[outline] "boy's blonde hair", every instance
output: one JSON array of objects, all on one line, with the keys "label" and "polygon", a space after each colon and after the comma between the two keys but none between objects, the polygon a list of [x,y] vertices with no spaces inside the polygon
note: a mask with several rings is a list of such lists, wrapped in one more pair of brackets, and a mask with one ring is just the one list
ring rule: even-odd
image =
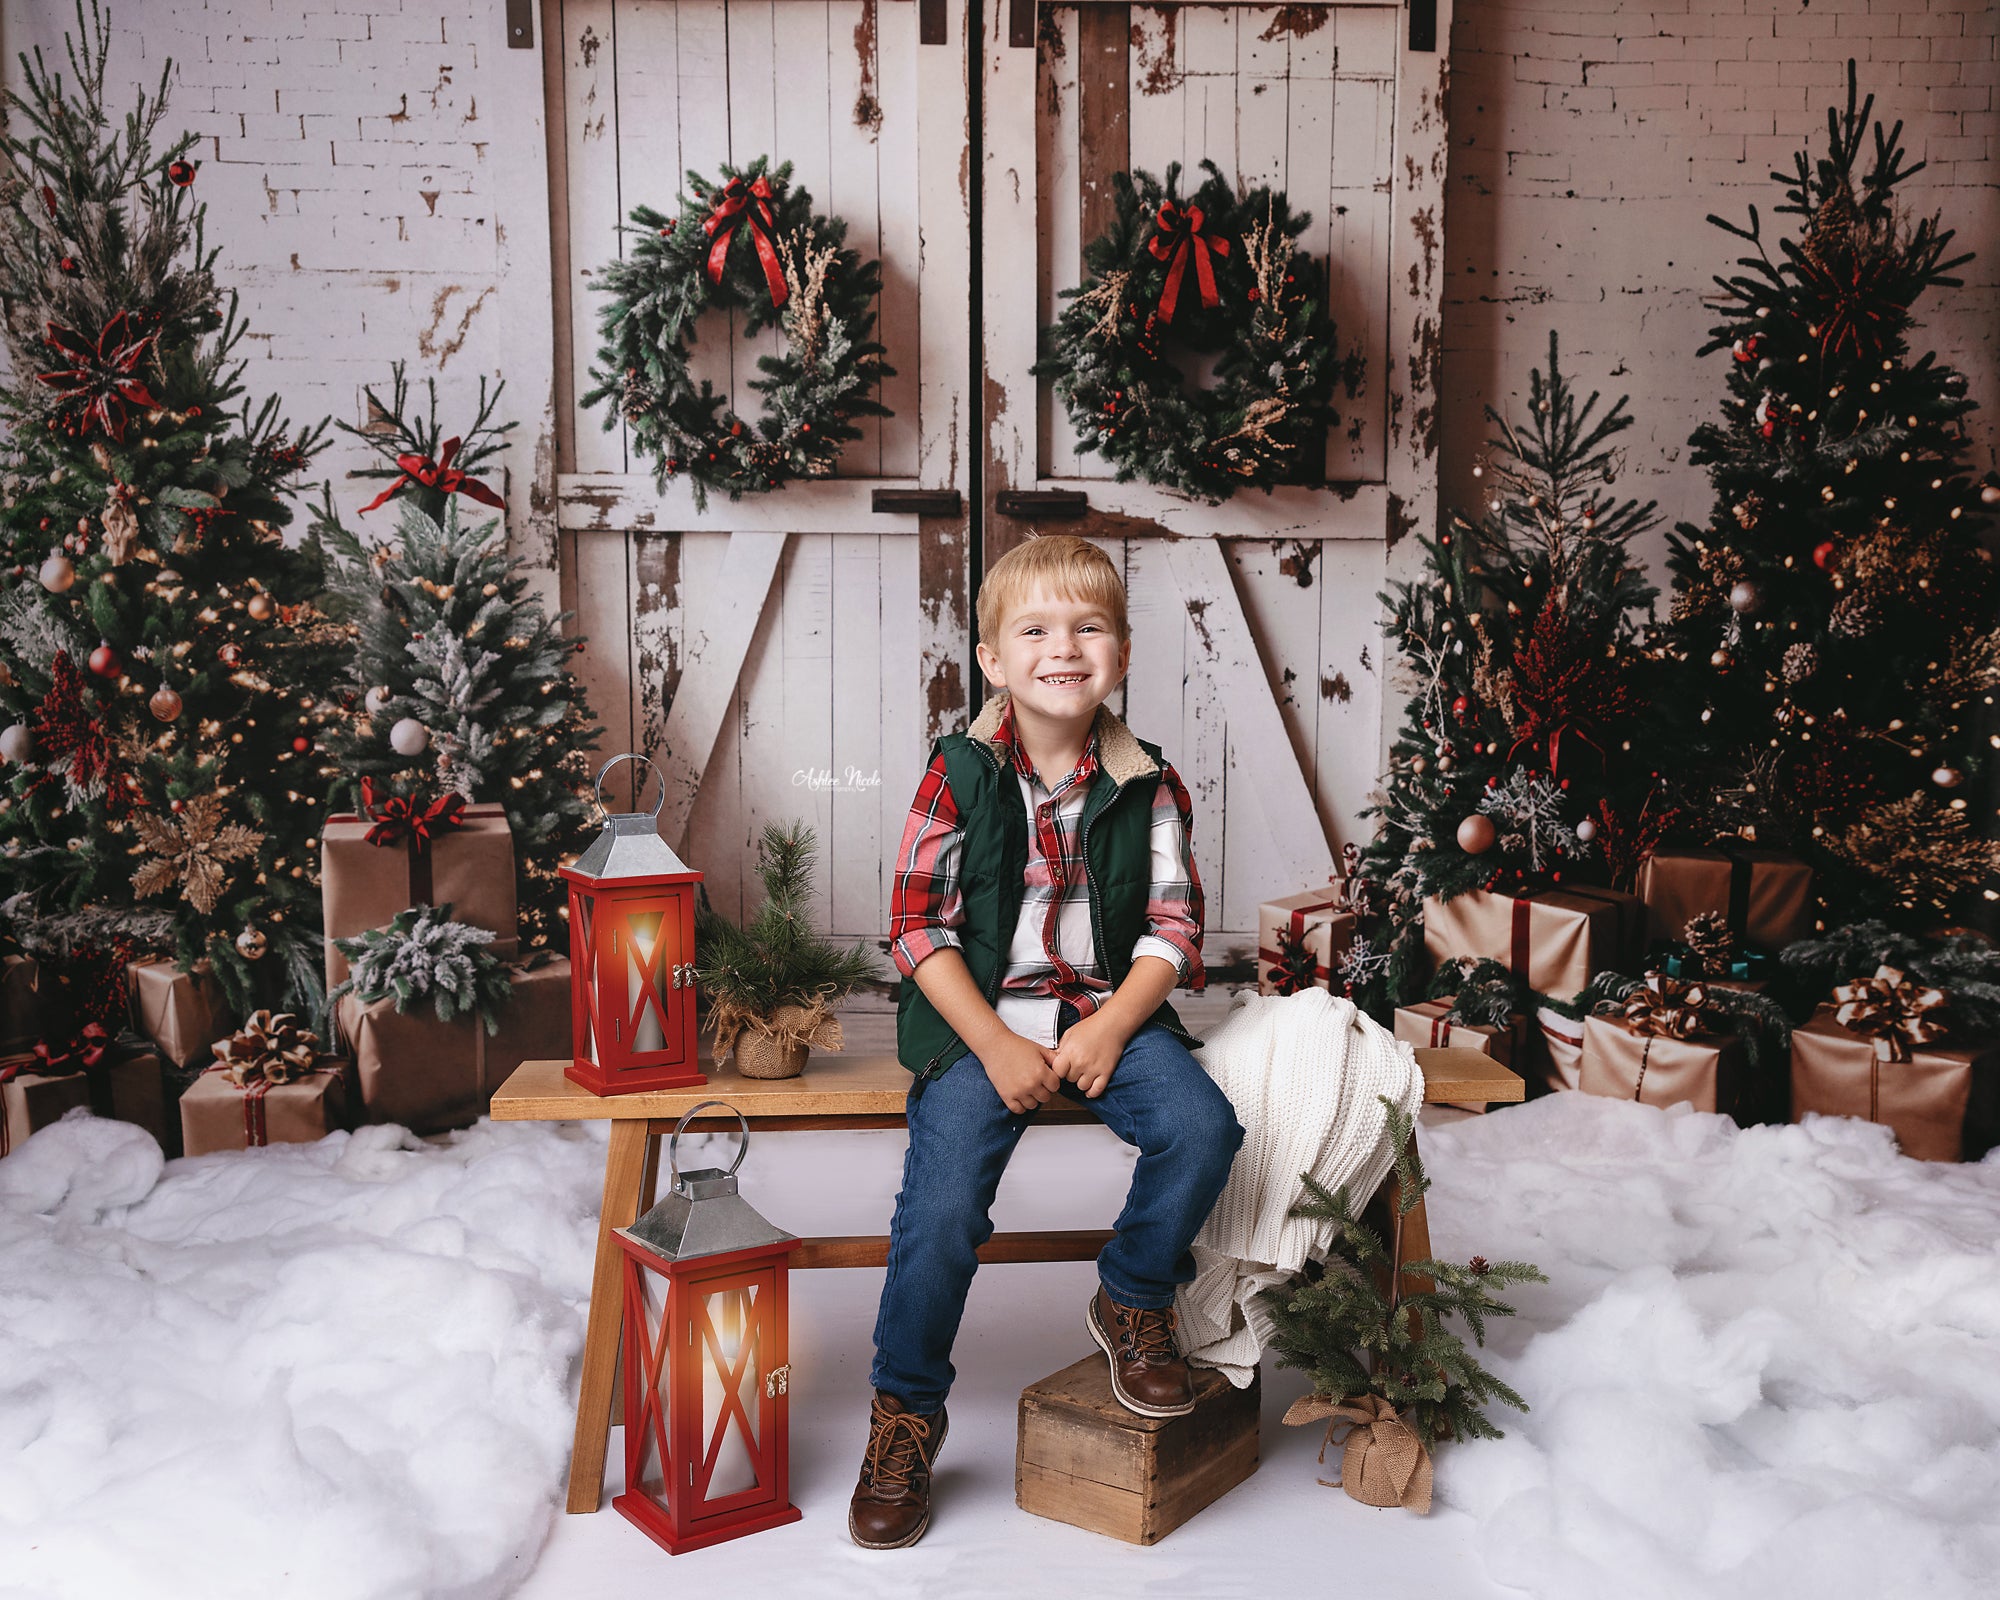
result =
[{"label": "boy's blonde hair", "polygon": [[1008,617],[1025,603],[1039,583],[1055,596],[1101,608],[1110,615],[1121,642],[1129,638],[1126,590],[1117,567],[1099,548],[1079,536],[1065,534],[1031,537],[1005,554],[985,575],[977,600],[978,641],[995,649]]}]

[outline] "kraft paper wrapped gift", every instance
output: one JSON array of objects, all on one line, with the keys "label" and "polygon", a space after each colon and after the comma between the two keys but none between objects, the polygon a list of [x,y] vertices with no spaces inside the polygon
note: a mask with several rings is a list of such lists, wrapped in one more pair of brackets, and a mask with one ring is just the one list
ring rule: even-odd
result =
[{"label": "kraft paper wrapped gift", "polygon": [[466,1126],[488,1111],[492,1094],[525,1059],[572,1059],[571,966],[560,957],[536,969],[513,971],[513,994],[501,1010],[499,1032],[490,1038],[476,1016],[440,1021],[428,999],[398,1013],[393,997],[366,1003],[351,993],[341,998],[336,1012],[339,1029],[354,1059],[363,1121],[400,1124],[419,1134]]},{"label": "kraft paper wrapped gift", "polygon": [[182,972],[173,961],[164,959],[128,965],[127,978],[133,1024],[172,1066],[183,1069],[212,1060],[211,1044],[230,1035],[233,1026],[222,991],[205,961],[191,974]]},{"label": "kraft paper wrapped gift", "polygon": [[1799,859],[1776,850],[1733,845],[1730,850],[1670,847],[1657,851],[1640,869],[1636,890],[1646,906],[1650,939],[1681,940],[1688,919],[1703,912],[1722,912],[1741,943],[1775,951],[1814,932],[1815,915],[1811,868]]},{"label": "kraft paper wrapped gift", "polygon": [[1911,1050],[1911,1060],[1884,1060],[1875,1039],[1840,1025],[1834,1005],[1824,1004],[1805,1025],[1793,1029],[1791,1063],[1792,1117],[1796,1121],[1807,1112],[1857,1117],[1891,1127],[1903,1154],[1929,1161],[1977,1160],[2000,1139],[2000,1042],[1963,1042],[1955,1049],[1950,1038]]},{"label": "kraft paper wrapped gift", "polygon": [[1350,903],[1347,887],[1338,880],[1320,887],[1267,902],[1259,907],[1258,960],[1258,986],[1260,995],[1279,994],[1284,980],[1281,934],[1304,939],[1315,960],[1314,984],[1332,988],[1334,970],[1357,936],[1358,920],[1347,908]]},{"label": "kraft paper wrapped gift", "polygon": [[1506,1028],[1447,1019],[1453,1001],[1445,997],[1396,1008],[1394,1015],[1394,1036],[1420,1048],[1452,1047],[1473,1049],[1517,1070],[1525,1060],[1526,1018],[1518,1017]]},{"label": "kraft paper wrapped gift", "polygon": [[1621,1017],[1593,1015],[1584,1020],[1579,1083],[1582,1092],[1632,1100],[1663,1107],[1686,1101],[1700,1112],[1720,1112],[1744,1121],[1755,1120],[1755,1108],[1748,1090],[1746,1058],[1742,1041],[1732,1033],[1707,1033],[1685,1038],[1635,1032]]},{"label": "kraft paper wrapped gift", "polygon": [[38,964],[33,957],[17,954],[0,957],[0,1055],[21,1053],[30,1048],[41,1030],[38,1002]]},{"label": "kraft paper wrapped gift", "polygon": [[185,1154],[190,1157],[284,1143],[311,1143],[347,1126],[346,1064],[337,1057],[322,1057],[314,1071],[281,1085],[261,1078],[239,1087],[217,1066],[202,1073],[180,1098],[180,1117]]},{"label": "kraft paper wrapped gift", "polygon": [[128,1040],[122,1045],[112,1044],[96,1066],[52,1073],[44,1070],[45,1061],[30,1053],[0,1059],[0,1157],[4,1157],[36,1131],[56,1121],[76,1106],[89,1107],[97,1116],[132,1122],[163,1142],[165,1108],[164,1067],[159,1055]]},{"label": "kraft paper wrapped gift", "polygon": [[1535,1054],[1543,1082],[1552,1090],[1577,1091],[1580,1087],[1584,1021],[1547,1007],[1540,1007],[1537,1012]]},{"label": "kraft paper wrapped gift", "polygon": [[349,965],[334,940],[385,926],[399,913],[418,903],[451,904],[455,920],[496,933],[491,952],[506,960],[519,949],[513,841],[502,806],[476,805],[463,808],[460,826],[439,833],[424,847],[407,836],[380,845],[367,842],[378,825],[358,815],[342,814],[328,818],[321,841],[321,871],[328,990],[347,978]]},{"label": "kraft paper wrapped gift", "polygon": [[1445,900],[1426,898],[1423,911],[1425,949],[1433,967],[1461,956],[1500,961],[1542,995],[1566,1000],[1581,991],[1596,973],[1606,970],[1629,971],[1637,965],[1642,944],[1643,907],[1635,895],[1604,887],[1557,887],[1519,898],[1491,891],[1473,891]]}]

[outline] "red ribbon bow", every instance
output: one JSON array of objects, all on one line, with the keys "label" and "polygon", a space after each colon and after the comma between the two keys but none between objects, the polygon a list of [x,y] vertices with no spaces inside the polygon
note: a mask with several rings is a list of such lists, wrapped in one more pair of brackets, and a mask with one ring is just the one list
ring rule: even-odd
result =
[{"label": "red ribbon bow", "polygon": [[52,1049],[46,1038],[37,1041],[32,1051],[37,1064],[31,1069],[45,1076],[61,1076],[92,1069],[99,1065],[111,1046],[111,1036],[101,1024],[89,1023],[59,1051]]},{"label": "red ribbon bow", "polygon": [[399,454],[396,459],[401,474],[369,504],[361,509],[363,514],[378,508],[407,485],[413,484],[440,490],[446,494],[462,494],[482,504],[505,511],[505,502],[488,485],[450,465],[463,442],[460,437],[454,437],[444,442],[437,461],[415,453]]},{"label": "red ribbon bow", "polygon": [[432,838],[463,826],[466,801],[462,795],[453,790],[425,805],[410,797],[398,795],[379,797],[373,777],[362,778],[363,811],[372,824],[365,840],[374,847],[389,847],[407,840],[419,851],[427,850]]},{"label": "red ribbon bow", "polygon": [[721,285],[728,249],[738,223],[747,219],[755,248],[764,272],[774,308],[782,308],[789,295],[771,236],[776,223],[770,202],[777,197],[765,177],[761,175],[747,185],[741,177],[732,178],[715,194],[712,213],[703,223],[704,232],[713,240],[706,265],[712,284]]},{"label": "red ribbon bow", "polygon": [[1203,234],[1204,214],[1199,206],[1177,207],[1171,200],[1162,204],[1156,218],[1157,231],[1147,246],[1156,259],[1171,262],[1158,304],[1161,320],[1170,323],[1175,315],[1181,283],[1190,254],[1194,259],[1202,304],[1212,310],[1220,304],[1211,254],[1227,257],[1231,247],[1228,238]]}]

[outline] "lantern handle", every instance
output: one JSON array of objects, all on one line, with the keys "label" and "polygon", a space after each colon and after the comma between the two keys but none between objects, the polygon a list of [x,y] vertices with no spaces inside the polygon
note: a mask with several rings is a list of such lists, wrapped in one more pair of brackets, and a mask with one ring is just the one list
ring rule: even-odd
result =
[{"label": "lantern handle", "polygon": [[741,1138],[735,1159],[725,1176],[734,1176],[747,1151],[749,1131],[747,1120],[737,1108],[723,1101],[707,1101],[694,1106],[680,1118],[669,1141],[670,1189],[677,1184],[679,1173],[677,1161],[677,1142],[680,1134],[698,1113],[710,1107],[721,1107],[736,1115],[741,1126]]},{"label": "lantern handle", "polygon": [[[663,772],[648,758],[640,754],[628,752],[612,758],[600,771],[595,782],[594,789],[596,800],[601,812],[607,817],[612,815],[602,795],[602,782],[612,769],[620,763],[630,761],[640,762],[649,768],[659,780],[660,788],[659,796],[649,815],[656,820],[663,809],[666,795],[666,786]],[[635,804],[640,791],[635,791]]]}]

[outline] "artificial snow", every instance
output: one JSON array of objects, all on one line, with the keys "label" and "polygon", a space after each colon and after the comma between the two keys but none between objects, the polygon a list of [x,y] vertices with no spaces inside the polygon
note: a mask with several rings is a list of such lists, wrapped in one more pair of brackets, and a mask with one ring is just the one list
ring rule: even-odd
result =
[{"label": "artificial snow", "polygon": [[[1432,1516],[1373,1511],[1316,1484],[1318,1432],[1276,1425],[1304,1378],[1265,1359],[1264,1465],[1249,1481],[1149,1551],[1029,1516],[1012,1505],[1013,1401],[1023,1385],[1084,1355],[1088,1262],[983,1269],[968,1303],[932,1530],[907,1552],[861,1553],[846,1540],[845,1509],[865,1435],[867,1364],[880,1271],[815,1271],[793,1280],[792,1486],[799,1524],[672,1559],[615,1514],[560,1516],[603,1154],[602,1126],[492,1125],[426,1143],[393,1129],[165,1165],[143,1133],[75,1114],[0,1161],[0,1596],[154,1597],[655,1596],[663,1585],[809,1596],[996,1596],[1128,1588],[1189,1597],[1340,1592],[1647,1600],[1986,1594],[2000,1550],[2000,1155],[1976,1166],[1923,1165],[1897,1156],[1886,1130],[1839,1120],[1738,1132],[1726,1119],[1568,1094],[1421,1131],[1438,1252],[1536,1261],[1552,1282],[1511,1291],[1523,1315],[1494,1325],[1486,1358],[1534,1407],[1494,1413],[1507,1438],[1440,1450]],[[751,1203],[797,1232],[882,1230],[900,1173],[901,1134],[827,1132],[760,1137],[744,1169]],[[1100,1128],[1031,1130],[1004,1182],[995,1222],[1008,1228],[1105,1226],[1130,1180],[1129,1153]]]}]

